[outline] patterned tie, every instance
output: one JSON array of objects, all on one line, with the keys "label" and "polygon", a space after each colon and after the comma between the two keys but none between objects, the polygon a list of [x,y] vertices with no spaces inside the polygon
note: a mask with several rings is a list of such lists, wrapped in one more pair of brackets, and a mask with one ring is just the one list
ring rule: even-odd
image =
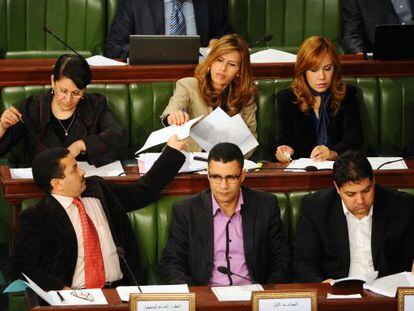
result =
[{"label": "patterned tie", "polygon": [[184,1],[182,0],[172,0],[173,6],[170,21],[170,35],[185,35],[186,33],[186,28],[185,19],[181,9]]},{"label": "patterned tie", "polygon": [[105,273],[102,255],[100,246],[99,239],[96,229],[91,219],[87,214],[84,205],[79,199],[75,198],[73,200],[73,204],[77,207],[79,214],[81,222],[84,250],[85,272],[85,282],[86,288],[103,288],[105,284]]}]

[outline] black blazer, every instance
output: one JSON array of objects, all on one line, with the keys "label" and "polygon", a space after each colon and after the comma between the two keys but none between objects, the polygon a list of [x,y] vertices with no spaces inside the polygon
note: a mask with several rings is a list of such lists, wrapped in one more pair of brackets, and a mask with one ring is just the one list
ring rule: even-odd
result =
[{"label": "black blazer", "polygon": [[[294,242],[294,255],[293,266],[296,278],[301,282],[320,282],[329,278],[335,279],[347,277],[349,272],[350,260],[349,242],[346,217],[343,212],[341,200],[335,189],[331,188],[305,196],[302,200],[300,217]],[[405,271],[411,271],[413,259],[414,223],[414,197],[405,193],[375,185],[375,196],[373,206],[373,213],[371,243],[374,269],[379,271],[379,277]]]},{"label": "black blazer", "polygon": [[[296,97],[291,89],[284,89],[277,93],[276,98],[276,127],[277,131],[276,138],[276,144],[273,150],[273,155],[279,145],[287,145],[295,149],[292,158],[310,157],[311,152],[317,143],[316,129],[312,122],[311,115],[301,112],[296,102]],[[350,149],[356,149],[362,144],[362,134],[359,117],[358,104],[355,87],[347,85],[345,97],[337,114],[331,117],[328,129],[328,134],[331,144],[330,149],[335,151],[339,154]]]},{"label": "black blazer", "polygon": [[[113,58],[126,58],[129,51],[129,35],[134,34],[161,35],[165,34],[164,0],[122,0],[119,4],[113,20],[110,32],[106,39],[105,48],[105,56]],[[202,46],[207,46],[211,38],[218,38],[225,34],[234,32],[227,19],[227,1],[219,0],[193,0],[194,10],[197,32],[200,36]]]},{"label": "black blazer", "polygon": [[[37,205],[22,212],[18,221],[19,229],[15,237],[13,250],[10,260],[8,275],[11,279],[22,279],[22,271],[45,290],[59,289],[71,285],[77,258],[77,241],[75,231],[67,214],[58,201],[48,193]],[[161,189],[174,178],[184,161],[183,154],[167,146],[163,154],[146,175],[133,184],[123,185],[107,182],[98,176],[87,178],[86,190],[81,195],[85,197],[94,197],[99,199],[108,220],[109,226],[115,245],[120,246],[125,250],[125,256],[139,284],[146,282],[145,274],[141,266],[136,238],[126,213],[143,207],[156,200]],[[120,260],[121,268],[124,276],[122,283],[134,285],[123,262]]]},{"label": "black blazer", "polygon": [[[400,24],[400,20],[392,4],[391,0],[343,0],[342,3],[343,39],[343,46],[346,53],[373,52],[374,40],[375,26],[381,24]],[[414,15],[414,0],[410,0],[411,11]],[[407,38],[407,40],[411,40],[411,38]]]},{"label": "black blazer", "polygon": [[[207,190],[192,196],[174,205],[171,225],[167,245],[163,252],[160,264],[160,274],[163,280],[171,284],[187,283],[193,285],[207,285],[210,280],[213,267],[214,247],[214,236],[211,191]],[[242,187],[244,202],[241,210],[244,242],[244,251],[248,270],[253,282],[262,283],[284,283],[290,280],[291,276],[290,269],[291,254],[280,217],[280,213],[277,202],[277,198],[271,194]]]}]

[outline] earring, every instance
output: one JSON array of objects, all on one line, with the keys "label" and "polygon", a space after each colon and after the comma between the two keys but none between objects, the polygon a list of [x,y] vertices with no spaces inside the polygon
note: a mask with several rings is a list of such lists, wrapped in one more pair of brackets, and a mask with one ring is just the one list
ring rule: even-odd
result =
[{"label": "earring", "polygon": [[52,96],[54,93],[54,89],[52,87],[51,92]]}]

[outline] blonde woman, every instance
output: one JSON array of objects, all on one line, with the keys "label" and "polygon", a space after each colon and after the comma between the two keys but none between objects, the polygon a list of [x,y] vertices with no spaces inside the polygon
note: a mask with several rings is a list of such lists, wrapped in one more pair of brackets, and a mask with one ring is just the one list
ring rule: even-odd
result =
[{"label": "blonde woman", "polygon": [[[202,64],[198,65],[195,70],[195,77],[184,78],[177,81],[175,91],[162,115],[164,125],[180,125],[186,122],[190,119],[209,113],[219,106],[230,115],[228,116],[233,116],[239,113],[247,125],[254,136],[257,137],[256,124],[256,106],[255,99],[256,89],[251,80],[249,50],[244,40],[236,34],[224,36],[214,43],[210,52]],[[186,139],[186,151],[201,151],[201,148],[192,139]]]}]

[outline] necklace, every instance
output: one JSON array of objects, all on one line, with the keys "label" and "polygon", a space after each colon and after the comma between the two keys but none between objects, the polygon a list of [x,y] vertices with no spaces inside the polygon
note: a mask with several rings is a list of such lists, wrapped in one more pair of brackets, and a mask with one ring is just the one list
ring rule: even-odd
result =
[{"label": "necklace", "polygon": [[68,133],[72,125],[75,118],[75,112],[72,117],[72,119],[68,127],[66,129],[65,127],[62,123],[60,119],[58,117],[57,119],[59,123],[63,129],[65,133],[65,136],[68,136]]}]

